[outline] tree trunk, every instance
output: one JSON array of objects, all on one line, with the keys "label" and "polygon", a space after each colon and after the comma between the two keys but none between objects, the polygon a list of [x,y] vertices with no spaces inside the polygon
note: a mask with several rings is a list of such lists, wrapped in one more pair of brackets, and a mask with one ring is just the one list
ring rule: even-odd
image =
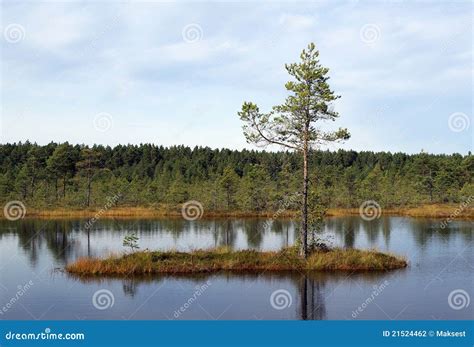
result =
[{"label": "tree trunk", "polygon": [[308,296],[307,285],[308,280],[306,276],[306,275],[302,276],[302,277],[300,281],[300,287],[301,309],[301,317],[299,317],[303,320],[307,320],[308,318]]},{"label": "tree trunk", "polygon": [[89,259],[91,256],[90,241],[90,229],[91,228],[87,227],[87,243],[88,255]]},{"label": "tree trunk", "polygon": [[34,195],[35,188],[36,182],[36,178],[34,177],[32,177],[31,184],[31,196],[33,199]]},{"label": "tree trunk", "polygon": [[306,258],[308,254],[307,236],[308,228],[308,149],[306,144],[303,151],[303,194],[302,213],[301,238],[301,245],[300,254]]},{"label": "tree trunk", "polygon": [[57,202],[58,198],[58,180],[56,177],[55,182],[55,199]]},{"label": "tree trunk", "polygon": [[430,201],[432,204],[433,200],[433,185],[432,172],[430,168],[429,177],[429,189]]},{"label": "tree trunk", "polygon": [[91,184],[92,180],[90,176],[88,176],[87,189],[87,207],[91,206],[90,205],[91,189]]}]

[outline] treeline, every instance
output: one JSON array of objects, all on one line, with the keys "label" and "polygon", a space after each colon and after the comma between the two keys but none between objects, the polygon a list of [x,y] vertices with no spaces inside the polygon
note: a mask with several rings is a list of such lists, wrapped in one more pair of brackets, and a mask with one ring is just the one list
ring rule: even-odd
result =
[{"label": "treeline", "polygon": [[[151,145],[90,146],[52,143],[42,146],[27,142],[0,145],[0,201],[20,200],[34,208],[67,207],[75,208],[104,206],[110,198],[119,194],[118,206],[143,206],[176,205],[192,199],[200,201],[207,210],[233,210],[252,211],[277,210],[286,200],[295,205],[287,208],[297,208],[298,199],[288,199],[301,189],[301,157],[291,152],[276,152],[218,149],[179,146],[167,147]],[[472,154],[433,155],[422,152],[414,155],[382,152],[360,152],[340,150],[335,152],[325,151],[311,152],[310,165],[312,194],[328,207],[358,207],[363,200],[376,200],[381,206],[391,207],[429,203],[461,202],[474,195],[474,158]]]}]

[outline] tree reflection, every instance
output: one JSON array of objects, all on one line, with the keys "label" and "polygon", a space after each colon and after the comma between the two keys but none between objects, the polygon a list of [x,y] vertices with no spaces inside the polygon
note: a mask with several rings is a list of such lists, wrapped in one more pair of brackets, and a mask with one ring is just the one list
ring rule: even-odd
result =
[{"label": "tree reflection", "polygon": [[126,279],[122,281],[122,286],[124,294],[133,298],[137,294],[138,286],[138,282],[136,279],[132,278],[128,279]]},{"label": "tree reflection", "polygon": [[[19,243],[17,248],[24,253],[31,264],[35,266],[41,258],[41,254],[46,251],[56,263],[64,264],[80,256],[104,256],[103,251],[122,251],[121,242],[125,233],[137,232],[153,241],[142,248],[156,249],[155,245],[160,246],[163,239],[172,238],[177,248],[188,243],[190,239],[199,243],[195,247],[209,246],[209,237],[215,247],[224,246],[232,248],[247,248],[256,249],[284,247],[291,246],[294,242],[297,230],[295,222],[283,219],[275,220],[268,224],[266,219],[252,218],[230,219],[221,218],[212,220],[208,219],[188,221],[178,218],[146,220],[100,219],[89,228],[84,227],[87,220],[52,220],[30,219],[14,222],[4,220],[0,221],[0,247],[6,235]],[[473,241],[473,228],[470,222],[453,220],[442,228],[440,219],[394,217],[383,217],[370,221],[364,221],[359,216],[327,218],[324,230],[324,234],[334,234],[336,238],[335,246],[342,246],[346,248],[354,248],[361,244],[365,246],[365,235],[368,242],[368,247],[385,245],[386,250],[390,250],[392,241],[397,245],[403,244],[404,240],[400,240],[401,235],[409,235],[418,248],[424,249],[431,241],[446,245],[466,244]],[[11,241],[2,244],[11,245]]]},{"label": "tree reflection", "polygon": [[302,276],[299,282],[300,310],[299,318],[303,320],[321,320],[326,319],[326,309],[324,299],[321,292],[324,285],[324,283],[315,280],[314,278],[306,276]]},{"label": "tree reflection", "polygon": [[242,221],[242,225],[243,231],[247,237],[247,243],[249,248],[260,249],[263,241],[263,237],[265,233],[265,221],[260,219],[250,219]]},{"label": "tree reflection", "polygon": [[[19,247],[25,251],[32,266],[36,266],[40,256],[42,247],[45,245],[55,260],[61,264],[65,264],[69,258],[71,252],[74,248],[74,240],[69,237],[70,232],[77,223],[73,221],[53,220],[28,220],[18,222],[7,222],[9,232],[13,232],[18,238]],[[5,230],[2,226],[1,230]],[[0,230],[0,235],[3,234]]]},{"label": "tree reflection", "polygon": [[220,220],[213,222],[213,228],[214,243],[215,247],[224,246],[234,248],[235,243],[237,234],[235,231],[234,222],[229,219],[223,219],[225,220]]}]

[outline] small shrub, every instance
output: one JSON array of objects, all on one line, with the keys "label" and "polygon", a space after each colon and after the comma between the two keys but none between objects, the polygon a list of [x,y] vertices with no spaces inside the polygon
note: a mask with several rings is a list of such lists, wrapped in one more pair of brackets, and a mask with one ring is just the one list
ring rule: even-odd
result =
[{"label": "small shrub", "polygon": [[136,234],[137,233],[131,233],[133,234],[126,235],[124,238],[123,243],[123,247],[127,247],[131,249],[131,252],[135,252],[134,251],[139,249],[140,248],[138,244],[139,238]]}]

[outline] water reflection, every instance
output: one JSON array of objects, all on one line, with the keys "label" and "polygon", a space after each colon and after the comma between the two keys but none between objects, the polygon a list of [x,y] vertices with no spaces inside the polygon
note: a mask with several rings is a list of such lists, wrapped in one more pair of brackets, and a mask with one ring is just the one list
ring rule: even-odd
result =
[{"label": "water reflection", "polygon": [[[154,307],[159,307],[167,316],[172,317],[173,312],[192,295],[193,290],[204,283],[210,283],[210,291],[199,297],[199,303],[203,305],[208,309],[208,304],[222,306],[224,310],[234,298],[239,303],[232,307],[232,314],[221,319],[232,319],[238,317],[242,319],[250,319],[253,311],[264,311],[265,315],[258,318],[288,318],[306,320],[324,320],[329,319],[328,312],[332,309],[328,306],[333,294],[343,286],[347,286],[348,282],[359,288],[369,288],[368,292],[363,294],[362,298],[369,293],[374,283],[380,283],[394,275],[383,272],[375,273],[325,273],[311,272],[306,274],[290,272],[265,273],[261,274],[245,273],[221,272],[216,274],[166,275],[142,276],[124,279],[116,278],[76,277],[77,281],[85,285],[97,285],[97,288],[114,287],[113,283],[119,283],[124,297],[137,300],[137,302],[147,301],[147,305],[142,309],[152,313]],[[283,288],[287,289],[291,296],[292,304],[280,311],[272,307],[269,300],[272,292]],[[226,288],[227,297],[223,297],[225,304],[221,305],[217,298],[222,295],[222,288]],[[361,303],[357,301],[351,306],[346,309],[346,316],[350,318],[350,312]],[[178,319],[194,319],[193,314],[185,313]],[[172,292],[173,299],[164,294],[168,286]],[[245,296],[246,291],[253,292],[252,296]],[[120,297],[119,293],[115,292],[116,298]],[[261,305],[258,309],[252,305]],[[130,301],[125,300],[122,305]],[[278,314],[287,314],[282,317]],[[163,287],[163,292],[158,290]],[[120,305],[119,299],[116,305]],[[265,290],[258,289],[259,286]],[[134,306],[129,309],[133,310]]]},{"label": "water reflection", "polygon": [[138,286],[139,280],[134,278],[130,278],[122,281],[122,286],[124,295],[132,297],[132,298],[136,296],[138,290]]},{"label": "water reflection", "polygon": [[[214,316],[223,319],[351,319],[351,312],[369,297],[374,287],[387,279],[391,283],[376,304],[369,307],[356,319],[386,319],[387,315],[404,319],[430,319],[434,316],[449,319],[470,319],[470,310],[453,311],[447,304],[441,305],[440,298],[446,298],[449,293],[447,286],[469,290],[472,286],[472,249],[468,247],[473,240],[473,223],[468,221],[453,221],[445,229],[441,229],[440,220],[384,217],[370,222],[355,217],[328,218],[320,236],[336,246],[351,248],[376,248],[406,256],[411,264],[408,268],[398,271],[358,274],[334,273],[277,273],[247,274],[224,273],[190,276],[157,276],[125,278],[79,279],[60,271],[51,272],[82,256],[103,256],[111,252],[123,252],[122,239],[128,232],[137,232],[141,249],[179,249],[184,250],[225,246],[235,249],[251,248],[265,250],[275,250],[295,243],[297,232],[297,222],[286,219],[274,221],[265,229],[266,219],[216,219],[191,222],[179,219],[141,220],[100,220],[88,231],[85,227],[86,220],[23,220],[18,222],[0,221],[0,285],[0,295],[14,295],[18,284],[34,279],[35,285],[21,303],[35,316],[44,319],[75,319],[79,317],[94,319],[173,319],[173,312],[191,297],[196,287],[209,280],[213,283],[199,299],[199,305],[192,306],[178,319],[209,319]],[[115,294],[115,304],[112,310],[97,311],[90,302],[94,292],[105,287]],[[293,305],[285,310],[275,310],[270,304],[269,299],[273,291],[284,289],[291,293]],[[15,305],[4,318],[11,319],[32,319],[20,305]],[[49,309],[60,302],[61,309]]]},{"label": "water reflection", "polygon": [[303,320],[321,320],[326,319],[326,312],[324,298],[322,294],[322,290],[324,287],[324,283],[317,281],[312,277],[302,276],[299,282],[300,304],[300,313],[299,318]]},{"label": "water reflection", "polygon": [[[29,219],[18,222],[0,221],[0,240],[7,236],[16,238],[19,247],[27,254],[30,262],[33,266],[37,263],[41,249],[46,248],[56,264],[63,265],[79,256],[100,256],[108,252],[122,251],[122,238],[129,232],[136,232],[140,237],[140,248],[159,249],[182,249],[207,248],[224,246],[236,249],[252,248],[257,249],[277,249],[294,244],[297,236],[297,223],[292,220],[279,220],[271,222],[269,228],[265,229],[265,219],[220,219],[191,222],[179,219],[143,220],[101,220],[94,224],[90,230],[85,229],[85,220],[42,220]],[[462,238],[464,243],[473,242],[472,222],[452,222],[442,230],[439,220],[386,217],[367,222],[357,217],[327,218],[321,237],[334,245],[348,248],[361,247],[374,247],[386,249],[392,248],[392,233],[402,230],[408,234],[419,248],[423,249],[433,238],[446,245],[452,242],[454,238]],[[309,282],[307,291],[311,292],[313,286]],[[398,243],[404,241],[397,238]]]}]

